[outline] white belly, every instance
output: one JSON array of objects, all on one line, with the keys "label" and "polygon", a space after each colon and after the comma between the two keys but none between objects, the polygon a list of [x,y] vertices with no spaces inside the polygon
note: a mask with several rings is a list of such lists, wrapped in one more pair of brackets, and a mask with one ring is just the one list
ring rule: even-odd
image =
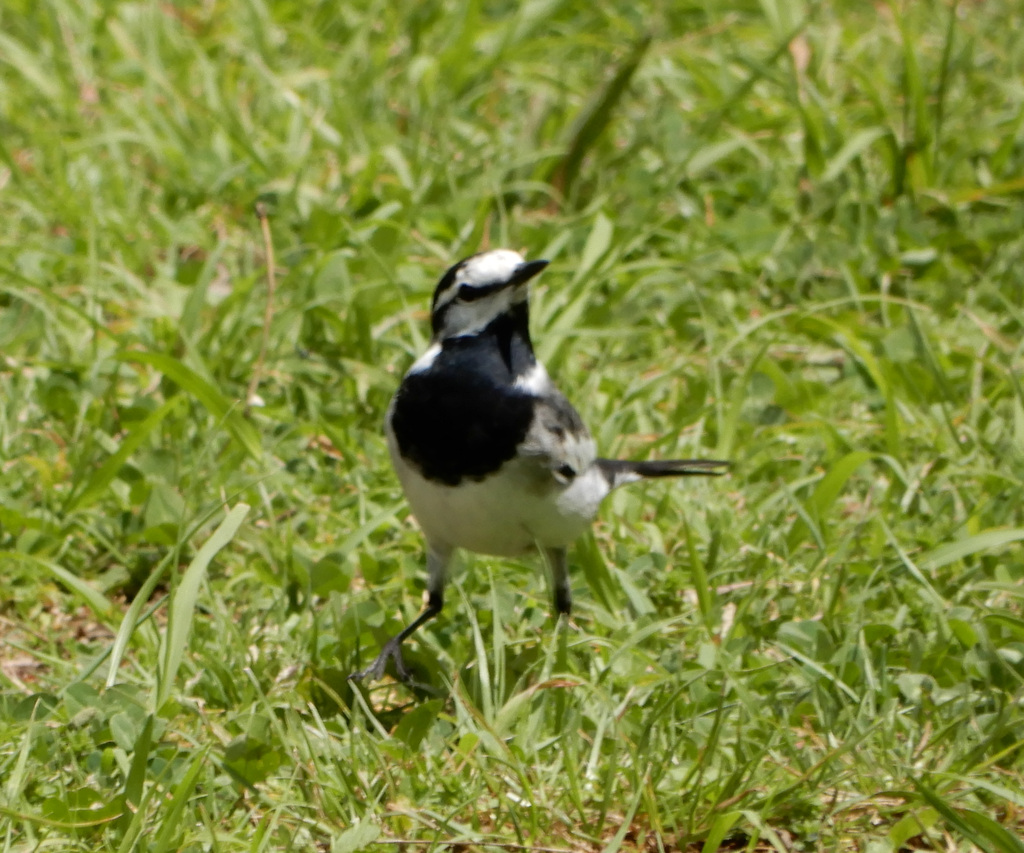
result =
[{"label": "white belly", "polygon": [[478,553],[502,556],[515,556],[535,546],[564,547],[580,536],[589,526],[608,491],[607,481],[595,467],[589,468],[568,484],[558,483],[551,475],[538,480],[536,467],[514,461],[506,464],[500,472],[480,482],[465,480],[457,486],[450,486],[426,479],[402,460],[389,434],[389,446],[394,464],[412,511],[428,540],[435,544],[463,548]]}]

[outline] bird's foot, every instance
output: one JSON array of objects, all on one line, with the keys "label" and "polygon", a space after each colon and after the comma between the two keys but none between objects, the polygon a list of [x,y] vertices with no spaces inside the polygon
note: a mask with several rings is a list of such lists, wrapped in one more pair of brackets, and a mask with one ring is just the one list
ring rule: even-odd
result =
[{"label": "bird's foot", "polygon": [[407,682],[411,680],[411,674],[405,665],[401,651],[401,645],[396,636],[386,642],[376,659],[367,667],[348,676],[349,681],[358,681],[368,677],[372,680],[378,680],[383,676],[389,659],[394,659],[396,672],[400,680]]},{"label": "bird's foot", "polygon": [[434,693],[438,692],[434,686],[417,681],[405,664],[401,650],[401,643],[397,636],[386,642],[376,659],[367,667],[348,676],[348,681],[361,681],[366,678],[374,681],[378,680],[384,675],[389,658],[394,661],[396,675],[401,682],[412,688]]}]

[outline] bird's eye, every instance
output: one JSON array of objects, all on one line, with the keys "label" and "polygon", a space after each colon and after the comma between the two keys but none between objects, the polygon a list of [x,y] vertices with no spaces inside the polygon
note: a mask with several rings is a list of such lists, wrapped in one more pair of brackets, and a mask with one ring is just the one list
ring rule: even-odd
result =
[{"label": "bird's eye", "polygon": [[467,284],[460,285],[456,293],[456,298],[461,301],[466,302],[470,302],[484,298],[504,289],[508,286],[508,282],[499,280],[490,283],[473,285]]},{"label": "bird's eye", "polygon": [[562,464],[556,471],[558,478],[568,482],[576,476],[576,470],[569,464]]}]

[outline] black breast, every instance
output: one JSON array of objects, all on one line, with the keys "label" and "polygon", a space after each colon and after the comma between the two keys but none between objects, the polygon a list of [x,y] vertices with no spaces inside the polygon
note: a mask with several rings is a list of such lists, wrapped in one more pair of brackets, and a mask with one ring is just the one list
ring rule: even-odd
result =
[{"label": "black breast", "polygon": [[515,455],[531,424],[534,400],[529,394],[515,389],[507,341],[498,336],[485,334],[446,341],[441,352],[429,368],[406,376],[395,398],[391,423],[401,454],[426,477],[450,485],[457,485],[464,479],[479,480],[496,471]]}]

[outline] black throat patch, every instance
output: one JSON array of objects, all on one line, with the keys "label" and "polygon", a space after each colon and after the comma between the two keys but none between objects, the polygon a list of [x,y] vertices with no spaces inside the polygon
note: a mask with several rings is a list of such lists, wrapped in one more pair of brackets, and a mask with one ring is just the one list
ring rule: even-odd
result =
[{"label": "black throat patch", "polygon": [[535,397],[513,384],[536,363],[528,333],[528,309],[525,302],[495,320],[479,334],[444,340],[441,351],[429,368],[406,375],[394,399],[391,423],[402,456],[417,468],[424,477],[455,487],[465,479],[479,482],[515,456],[519,444],[524,440],[533,418]]}]

